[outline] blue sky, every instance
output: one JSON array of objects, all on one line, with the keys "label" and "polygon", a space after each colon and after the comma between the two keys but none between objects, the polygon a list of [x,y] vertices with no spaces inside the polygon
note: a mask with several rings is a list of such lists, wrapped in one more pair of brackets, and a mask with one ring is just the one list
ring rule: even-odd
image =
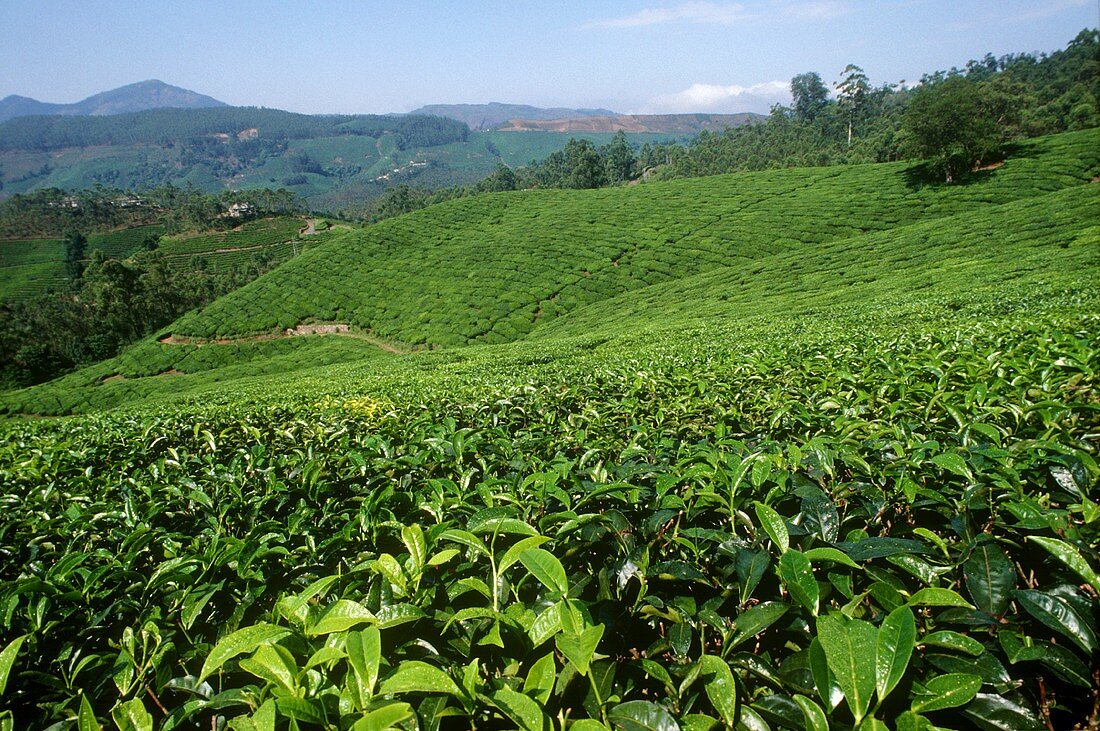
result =
[{"label": "blue sky", "polygon": [[773,102],[787,99],[786,83],[794,74],[815,70],[830,84],[849,62],[862,66],[875,83],[917,79],[923,73],[958,65],[988,52],[1051,51],[1063,47],[1083,28],[1098,26],[1099,0],[715,0],[511,1],[405,0],[401,2],[206,0],[0,0],[0,97],[13,93],[53,102],[69,102],[128,83],[153,78],[214,96],[231,104],[265,106],[312,113],[404,112],[426,103],[514,102],[543,106],[604,107],[627,113],[766,111]]}]

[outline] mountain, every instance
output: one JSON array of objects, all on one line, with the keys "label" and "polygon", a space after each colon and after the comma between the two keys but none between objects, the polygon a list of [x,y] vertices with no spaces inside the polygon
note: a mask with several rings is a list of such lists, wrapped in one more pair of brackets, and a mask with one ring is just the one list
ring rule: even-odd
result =
[{"label": "mountain", "polygon": [[209,96],[154,80],[146,80],[96,94],[81,101],[69,104],[60,104],[43,102],[27,97],[12,95],[0,100],[0,122],[22,116],[39,115],[92,116],[110,115],[163,108],[180,108],[191,109],[229,106]]},{"label": "mountain", "polygon": [[493,102],[486,104],[438,104],[423,106],[409,113],[414,114],[441,116],[464,122],[473,130],[489,130],[513,119],[543,120],[617,116],[612,110],[600,109],[543,108],[526,105]]},{"label": "mountain", "polygon": [[687,114],[591,116],[580,118],[556,118],[552,119],[524,118],[511,119],[496,128],[501,132],[529,132],[538,131],[596,133],[614,132],[680,134],[696,134],[702,131],[719,131],[723,129],[764,120],[766,116],[753,113],[733,114]]}]

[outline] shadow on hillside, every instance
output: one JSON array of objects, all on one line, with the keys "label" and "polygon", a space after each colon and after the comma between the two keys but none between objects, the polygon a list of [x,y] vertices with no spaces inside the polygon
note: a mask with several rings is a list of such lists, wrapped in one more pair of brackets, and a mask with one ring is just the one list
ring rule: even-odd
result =
[{"label": "shadow on hillside", "polygon": [[942,171],[927,162],[917,163],[904,170],[903,174],[907,186],[914,191],[927,187],[939,188],[951,186],[965,186],[981,184],[991,179],[997,169],[1001,167],[1006,160],[1014,158],[1026,158],[1034,155],[1034,149],[1017,143],[1010,143],[1004,145],[995,157],[979,168],[960,176],[951,183],[947,182]]}]

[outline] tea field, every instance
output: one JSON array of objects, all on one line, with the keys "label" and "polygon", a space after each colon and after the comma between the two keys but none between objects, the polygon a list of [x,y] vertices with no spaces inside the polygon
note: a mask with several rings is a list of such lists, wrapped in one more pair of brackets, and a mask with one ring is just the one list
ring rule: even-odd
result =
[{"label": "tea field", "polygon": [[[193,257],[199,257],[213,269],[226,269],[247,264],[251,257],[260,254],[285,259],[328,237],[328,233],[316,238],[299,236],[299,230],[305,227],[305,221],[298,217],[278,217],[253,221],[223,232],[194,232],[166,235],[163,225],[149,225],[89,234],[87,246],[88,255],[97,249],[112,258],[125,258],[145,250],[145,241],[148,236],[162,237],[156,249],[170,262],[178,266],[190,266]],[[68,281],[65,262],[65,242],[59,239],[0,239],[0,301],[27,299],[53,289],[63,288]]]},{"label": "tea field", "polygon": [[[100,729],[656,729],[1063,730],[1100,724],[1100,505],[1100,350],[1100,174],[1095,132],[1046,138],[970,186],[920,186],[901,165],[763,173],[580,193],[550,191],[481,196],[428,209],[335,237],[114,359],[40,387],[0,395],[10,419],[0,429],[0,728]],[[313,322],[350,323],[348,333],[276,338],[276,330]]]}]

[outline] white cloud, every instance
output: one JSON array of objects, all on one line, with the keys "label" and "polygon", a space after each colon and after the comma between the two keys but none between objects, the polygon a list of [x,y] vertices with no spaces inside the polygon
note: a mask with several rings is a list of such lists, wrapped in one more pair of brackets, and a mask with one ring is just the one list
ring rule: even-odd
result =
[{"label": "white cloud", "polygon": [[746,87],[738,85],[723,85],[696,83],[685,89],[675,93],[660,95],[652,99],[646,111],[653,113],[679,113],[702,112],[724,113],[753,112],[766,114],[774,103],[789,104],[791,100],[789,82],[779,81],[770,81]]},{"label": "white cloud", "polygon": [[643,9],[633,14],[589,23],[585,27],[594,28],[626,28],[646,26],[677,22],[712,25],[731,25],[751,17],[740,3],[689,2],[673,7]]},{"label": "white cloud", "polygon": [[688,2],[673,6],[649,8],[628,15],[586,23],[585,28],[632,28],[672,23],[695,24],[715,26],[728,26],[762,20],[818,20],[843,15],[850,9],[846,0],[811,0],[804,2],[786,2],[772,3],[770,7],[751,11],[742,3]]}]

